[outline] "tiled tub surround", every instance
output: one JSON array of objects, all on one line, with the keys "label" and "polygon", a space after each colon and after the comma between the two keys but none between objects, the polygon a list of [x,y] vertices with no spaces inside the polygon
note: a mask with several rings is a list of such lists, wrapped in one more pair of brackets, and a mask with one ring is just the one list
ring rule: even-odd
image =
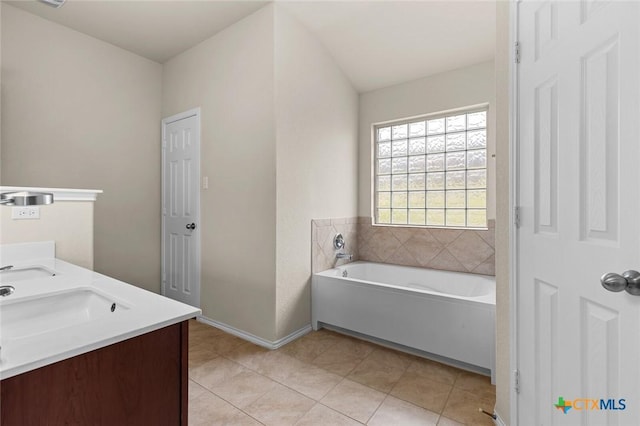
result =
[{"label": "tiled tub surround", "polygon": [[333,248],[333,238],[338,233],[342,233],[346,243],[344,252],[353,254],[352,261],[358,260],[460,272],[464,272],[495,276],[495,220],[488,220],[488,230],[470,230],[405,227],[373,226],[370,216],[357,218],[325,219],[312,220],[312,273],[319,272],[349,263],[346,259],[336,259],[335,255],[338,251]]},{"label": "tiled tub surround", "polygon": [[[358,217],[351,218],[331,219],[322,219],[312,220],[312,273],[320,272],[338,266],[351,262],[347,259],[336,259],[336,253],[341,252],[354,255],[351,261],[358,260]],[[333,239],[338,232],[342,234],[345,242],[345,246],[343,250],[336,250],[333,245]]]},{"label": "tiled tub surround", "polygon": [[488,275],[495,276],[495,220],[488,220],[488,230],[470,230],[373,226],[371,218],[359,217],[357,230],[358,242],[357,246],[358,260],[362,260],[400,265]]}]

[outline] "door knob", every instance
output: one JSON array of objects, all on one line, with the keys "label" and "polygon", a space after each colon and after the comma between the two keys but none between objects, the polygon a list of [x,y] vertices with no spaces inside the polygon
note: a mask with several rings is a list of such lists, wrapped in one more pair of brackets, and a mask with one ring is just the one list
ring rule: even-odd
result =
[{"label": "door knob", "polygon": [[627,282],[625,289],[629,294],[637,296],[640,295],[640,272],[633,270],[629,270],[622,273],[622,277],[623,276]]},{"label": "door knob", "polygon": [[190,230],[194,230],[196,228],[196,224],[194,223],[190,223],[192,224],[188,224],[187,223],[186,228]]},{"label": "door knob", "polygon": [[616,273],[607,273],[602,276],[600,280],[603,287],[607,290],[613,292],[619,292],[626,289],[627,283],[626,278]]}]

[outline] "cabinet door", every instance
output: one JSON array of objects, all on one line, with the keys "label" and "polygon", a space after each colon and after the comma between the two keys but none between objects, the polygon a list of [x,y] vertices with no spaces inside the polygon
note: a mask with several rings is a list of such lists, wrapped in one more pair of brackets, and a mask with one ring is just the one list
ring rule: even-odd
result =
[{"label": "cabinet door", "polygon": [[7,426],[52,425],[174,425],[187,424],[187,343],[188,323],[184,322],[155,331],[3,380],[0,387],[2,406],[0,423]]}]

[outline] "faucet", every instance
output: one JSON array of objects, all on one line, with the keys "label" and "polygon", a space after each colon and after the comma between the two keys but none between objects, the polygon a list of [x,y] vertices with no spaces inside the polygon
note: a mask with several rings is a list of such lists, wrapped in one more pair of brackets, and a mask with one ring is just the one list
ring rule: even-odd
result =
[{"label": "faucet", "polygon": [[13,265],[5,265],[7,266],[0,267],[0,271],[4,271],[9,270],[13,268]]},{"label": "faucet", "polygon": [[340,253],[336,253],[336,258],[339,259],[347,259],[350,261],[351,261],[353,256],[352,254]]}]

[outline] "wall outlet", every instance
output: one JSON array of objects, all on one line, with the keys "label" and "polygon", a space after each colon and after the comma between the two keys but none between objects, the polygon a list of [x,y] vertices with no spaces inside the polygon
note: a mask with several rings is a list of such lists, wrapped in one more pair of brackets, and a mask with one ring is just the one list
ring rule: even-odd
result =
[{"label": "wall outlet", "polygon": [[16,220],[33,219],[40,219],[40,206],[25,206],[23,207],[12,207],[12,219]]}]

